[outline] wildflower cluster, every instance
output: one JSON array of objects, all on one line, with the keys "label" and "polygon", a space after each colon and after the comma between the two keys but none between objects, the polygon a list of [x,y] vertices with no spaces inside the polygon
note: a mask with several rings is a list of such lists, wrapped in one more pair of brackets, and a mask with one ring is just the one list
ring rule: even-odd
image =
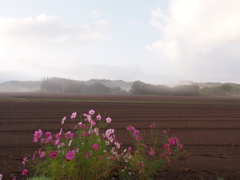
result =
[{"label": "wildflower cluster", "polygon": [[[160,133],[161,137],[153,132],[158,131],[155,124],[150,125],[151,133],[154,137],[151,137],[148,144],[143,143],[144,138],[142,133],[133,126],[128,126],[127,128],[134,140],[135,147],[129,147],[125,149],[122,149],[121,143],[119,143],[115,135],[115,130],[105,127],[113,120],[109,117],[107,117],[104,123],[100,114],[95,115],[95,110],[90,110],[87,114],[83,114],[79,121],[77,118],[77,113],[75,112],[70,115],[70,121],[65,117],[62,118],[61,123],[63,125],[67,122],[71,121],[73,125],[71,130],[64,133],[62,127],[58,133],[47,132],[44,134],[41,129],[34,132],[33,143],[39,143],[43,146],[30,157],[24,157],[22,162],[23,166],[28,166],[35,171],[35,175],[39,175],[49,177],[56,179],[104,179],[109,178],[132,179],[147,179],[151,177],[166,163],[170,163],[170,159],[177,150],[182,148],[182,146],[177,138],[175,137],[168,138],[167,131]],[[29,169],[25,168],[22,172],[22,175],[27,175]]]},{"label": "wildflower cluster", "polygon": [[130,125],[126,129],[130,132],[131,136],[135,139],[135,152],[129,153],[132,149],[131,147],[127,149],[127,153],[126,158],[124,158],[125,164],[125,169],[131,169],[131,172],[127,172],[131,174],[140,179],[150,179],[154,175],[156,175],[159,170],[162,170],[162,166],[167,163],[171,163],[170,159],[175,158],[178,154],[178,149],[182,149],[182,145],[179,141],[177,137],[171,137],[170,139],[166,130],[163,130],[160,134],[156,124],[150,124],[150,132],[146,138],[148,142],[144,144],[144,136],[143,138],[144,133],[142,133],[134,127]]}]

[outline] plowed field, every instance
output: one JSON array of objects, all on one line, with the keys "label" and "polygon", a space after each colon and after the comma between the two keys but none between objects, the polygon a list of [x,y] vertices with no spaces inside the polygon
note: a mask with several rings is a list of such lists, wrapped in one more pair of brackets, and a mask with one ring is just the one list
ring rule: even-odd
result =
[{"label": "plowed field", "polygon": [[170,134],[177,136],[183,145],[185,154],[164,167],[164,172],[159,175],[159,179],[206,179],[217,179],[217,177],[222,177],[228,180],[240,179],[240,99],[235,98],[177,97],[145,96],[84,95],[72,94],[15,93],[0,93],[0,173],[4,175],[4,179],[11,179],[10,176],[15,175],[19,179],[23,179],[19,170],[23,169],[21,163],[26,154],[31,154],[40,147],[32,142],[34,132],[39,129],[46,131],[58,132],[61,127],[61,119],[65,116],[69,117],[75,110],[78,114],[87,113],[91,109],[95,110],[112,118],[112,122],[109,127],[114,128],[119,142],[129,146],[132,142],[125,126],[132,125],[139,129],[145,129],[147,132],[150,124],[154,122],[160,123],[163,129],[170,129]]}]

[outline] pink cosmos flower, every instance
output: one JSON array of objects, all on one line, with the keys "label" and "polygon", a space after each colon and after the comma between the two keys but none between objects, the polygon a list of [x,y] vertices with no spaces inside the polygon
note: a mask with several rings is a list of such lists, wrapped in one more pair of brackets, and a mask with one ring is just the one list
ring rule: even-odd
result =
[{"label": "pink cosmos flower", "polygon": [[0,180],[2,180],[3,176],[4,175],[0,174]]},{"label": "pink cosmos flower", "polygon": [[52,142],[53,145],[57,145],[60,144],[60,139],[57,139],[53,141]]},{"label": "pink cosmos flower", "polygon": [[99,132],[99,129],[98,128],[94,128],[94,133],[98,134],[97,133]]},{"label": "pink cosmos flower", "polygon": [[176,137],[174,137],[176,144],[179,142],[178,138]]},{"label": "pink cosmos flower", "polygon": [[91,129],[87,132],[90,134],[94,133],[93,132],[93,130]]},{"label": "pink cosmos flower", "polygon": [[154,156],[154,151],[150,146],[150,151],[147,153],[151,156]]},{"label": "pink cosmos flower", "polygon": [[53,141],[52,138],[52,137],[48,138],[47,138],[45,142],[45,143],[49,143]]},{"label": "pink cosmos flower", "polygon": [[91,119],[91,116],[89,115],[87,115],[87,119],[90,123]]},{"label": "pink cosmos flower", "polygon": [[33,142],[37,142],[38,140],[42,135],[43,134],[41,129],[37,130],[39,131],[35,131],[34,138],[33,137]]},{"label": "pink cosmos flower", "polygon": [[96,150],[98,149],[98,144],[93,144],[92,147],[95,151]]},{"label": "pink cosmos flower", "polygon": [[43,134],[41,129],[37,130],[39,131],[35,131],[35,135],[38,135],[40,138]]},{"label": "pink cosmos flower", "polygon": [[70,151],[66,153],[66,156],[67,160],[72,160],[75,156],[75,152],[74,151]]},{"label": "pink cosmos flower", "polygon": [[106,141],[105,144],[108,145],[111,143],[108,141]]},{"label": "pink cosmos flower", "polygon": [[52,138],[52,136],[51,132],[46,132],[47,139],[48,138]]},{"label": "pink cosmos flower", "polygon": [[111,118],[109,117],[107,117],[106,120],[107,123],[110,123],[111,122]]},{"label": "pink cosmos flower", "polygon": [[143,147],[147,149],[149,147],[145,144],[142,144]]},{"label": "pink cosmos flower", "polygon": [[89,111],[89,115],[93,115],[95,112],[93,109]]},{"label": "pink cosmos flower", "polygon": [[165,158],[164,154],[161,154],[160,152],[159,156],[164,159],[165,159]]},{"label": "pink cosmos flower", "polygon": [[96,119],[100,121],[101,120],[101,116],[99,114],[98,116],[97,114]]},{"label": "pink cosmos flower", "polygon": [[114,129],[107,129],[105,135],[108,136],[109,136],[114,133]]},{"label": "pink cosmos flower", "polygon": [[114,156],[109,156],[109,159],[113,161],[114,160]]},{"label": "pink cosmos flower", "polygon": [[130,125],[130,127],[129,125],[126,129],[130,131],[131,130],[135,130],[135,128],[134,127]]},{"label": "pink cosmos flower", "polygon": [[66,121],[66,117],[63,117],[61,123],[63,126],[65,119]]},{"label": "pink cosmos flower", "polygon": [[114,143],[119,150],[120,147],[120,143],[116,142],[114,142]]},{"label": "pink cosmos flower", "polygon": [[177,145],[181,150],[182,148],[183,147],[181,143],[177,143]]},{"label": "pink cosmos flower", "polygon": [[62,134],[58,133],[55,135],[56,139],[60,139],[61,137],[61,135]]},{"label": "pink cosmos flower", "polygon": [[164,144],[163,147],[164,148],[168,150],[169,150],[170,144]]},{"label": "pink cosmos flower", "polygon": [[47,154],[43,151],[39,153],[41,154],[39,155],[41,158],[45,157],[45,154]]},{"label": "pink cosmos flower", "polygon": [[92,120],[90,121],[91,125],[96,125],[96,122]]},{"label": "pink cosmos flower", "polygon": [[165,134],[167,134],[167,131],[165,130],[161,131]]},{"label": "pink cosmos flower", "polygon": [[173,152],[169,149],[168,148],[167,154],[171,155],[172,153]]},{"label": "pink cosmos flower", "polygon": [[132,149],[132,147],[128,147],[127,151],[130,152]]},{"label": "pink cosmos flower", "polygon": [[58,143],[57,146],[58,149],[66,145],[63,143]]},{"label": "pink cosmos flower", "polygon": [[68,138],[72,139],[74,137],[74,133],[72,133],[69,131],[68,131],[65,136],[66,139],[70,139]]},{"label": "pink cosmos flower", "polygon": [[113,140],[116,141],[117,141],[117,139],[115,135],[116,134],[111,135],[113,136]]},{"label": "pink cosmos flower", "polygon": [[82,122],[79,122],[78,124],[81,128],[86,129],[88,129],[85,124],[82,124]]},{"label": "pink cosmos flower", "polygon": [[139,130],[134,130],[133,133],[134,136],[138,136],[140,132]]},{"label": "pink cosmos flower", "polygon": [[119,158],[120,157],[119,154],[116,153],[114,154],[116,158]]},{"label": "pink cosmos flower", "polygon": [[171,145],[175,145],[175,138],[171,137],[168,141],[169,144]]},{"label": "pink cosmos flower", "polygon": [[88,153],[85,153],[84,155],[87,160],[88,158]]},{"label": "pink cosmos flower", "polygon": [[151,128],[155,128],[157,126],[155,124],[151,124],[150,127]]},{"label": "pink cosmos flower", "polygon": [[139,140],[143,139],[141,138],[143,137],[138,136],[134,139]]},{"label": "pink cosmos flower", "polygon": [[77,113],[75,112],[74,111],[70,117],[71,119],[76,118]]},{"label": "pink cosmos flower", "polygon": [[110,142],[113,142],[114,138],[113,140],[113,137],[109,136],[107,137]]},{"label": "pink cosmos flower", "polygon": [[49,156],[53,159],[55,159],[57,155],[55,151],[53,151],[49,153]]},{"label": "pink cosmos flower", "polygon": [[36,154],[34,153],[33,152],[32,160],[36,160],[35,159]]},{"label": "pink cosmos flower", "polygon": [[71,149],[77,153],[78,151],[79,153],[79,148],[75,147],[74,147]]},{"label": "pink cosmos flower", "polygon": [[25,166],[26,165],[27,157],[24,157],[23,161],[22,162],[23,166]]},{"label": "pink cosmos flower", "polygon": [[25,168],[22,172],[22,175],[26,175],[28,172],[27,168],[26,170]]},{"label": "pink cosmos flower", "polygon": [[61,133],[62,135],[62,128],[61,127],[59,134],[58,132],[55,136],[58,140],[62,137]]},{"label": "pink cosmos flower", "polygon": [[168,140],[169,144],[174,145],[178,143],[179,141],[177,137],[172,137]]},{"label": "pink cosmos flower", "polygon": [[166,156],[166,158],[168,162],[169,164],[170,162],[170,160],[168,156]]},{"label": "pink cosmos flower", "polygon": [[45,142],[46,138],[41,138],[41,139],[40,143],[43,144]]},{"label": "pink cosmos flower", "polygon": [[85,132],[82,132],[82,135],[85,136],[89,136],[91,135]]},{"label": "pink cosmos flower", "polygon": [[[13,176],[15,177],[11,180],[16,180],[16,176]],[[1,180],[1,179],[0,178],[0,180]]]}]

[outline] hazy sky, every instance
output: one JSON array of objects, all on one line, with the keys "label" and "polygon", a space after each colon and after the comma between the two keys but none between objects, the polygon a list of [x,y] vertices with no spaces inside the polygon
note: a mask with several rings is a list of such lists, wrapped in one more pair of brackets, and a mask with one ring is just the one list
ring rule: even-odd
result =
[{"label": "hazy sky", "polygon": [[229,82],[240,83],[240,0],[110,0],[6,0],[0,0],[0,82],[12,80],[39,80],[43,77],[60,77],[81,80],[86,80],[94,78],[116,80],[121,79],[127,81],[140,80],[147,83],[158,84],[169,84],[185,80],[191,80],[195,82]]}]

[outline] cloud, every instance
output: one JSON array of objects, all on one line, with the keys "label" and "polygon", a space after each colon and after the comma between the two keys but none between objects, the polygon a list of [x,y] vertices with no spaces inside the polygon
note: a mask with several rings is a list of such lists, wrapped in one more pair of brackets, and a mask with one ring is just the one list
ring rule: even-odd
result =
[{"label": "cloud", "polygon": [[90,12],[89,11],[88,15],[93,18],[97,18],[97,19],[101,17],[101,15],[100,10],[94,10]]},{"label": "cloud", "polygon": [[135,64],[121,64],[115,65],[93,64],[81,63],[77,63],[74,61],[70,61],[64,62],[66,61],[59,62],[58,60],[58,66],[54,63],[50,64],[44,68],[46,72],[48,72],[54,74],[54,76],[65,77],[69,77],[69,75],[71,79],[84,80],[86,80],[94,78],[105,79],[117,80],[119,79],[129,81],[133,81],[143,76],[143,72],[139,66]]},{"label": "cloud", "polygon": [[215,75],[210,71],[214,69],[219,69],[219,71],[214,70],[220,76],[220,71],[225,75],[233,73],[231,69],[235,64],[240,65],[240,61],[236,62],[236,58],[229,58],[228,54],[231,46],[231,56],[239,57],[240,29],[240,1],[236,0],[230,0],[232,1],[224,0],[219,1],[213,0],[206,1],[198,0],[174,0],[169,1],[170,5],[167,12],[164,13],[159,7],[151,11],[151,17],[150,24],[157,29],[163,34],[163,39],[156,41],[149,45],[146,45],[146,50],[154,52],[160,55],[164,61],[171,62],[177,72],[185,74],[192,75],[200,69],[210,73],[208,75]]},{"label": "cloud", "polygon": [[138,24],[136,20],[130,19],[129,19],[125,22],[127,22],[127,24],[133,25],[134,24]]},{"label": "cloud", "polygon": [[0,71],[0,83],[8,81],[37,81],[41,80],[41,77],[43,76],[39,76],[37,75],[31,74],[31,76],[29,76],[29,73],[20,71],[14,71],[11,70],[7,71]]},{"label": "cloud", "polygon": [[71,26],[66,24],[61,17],[55,16],[47,16],[46,14],[42,14],[34,18],[30,17],[26,18],[0,18],[0,45],[7,47],[25,47],[43,48],[47,45],[62,46],[67,46],[72,45],[83,46],[94,44],[105,39],[109,36],[110,25],[109,21],[105,20],[100,20],[93,23],[89,25],[85,25]]}]

